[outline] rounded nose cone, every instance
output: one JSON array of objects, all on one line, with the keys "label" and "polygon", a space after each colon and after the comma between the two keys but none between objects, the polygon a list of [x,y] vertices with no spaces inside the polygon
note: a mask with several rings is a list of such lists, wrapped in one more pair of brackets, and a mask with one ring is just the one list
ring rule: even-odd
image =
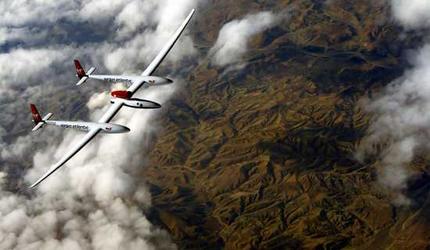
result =
[{"label": "rounded nose cone", "polygon": [[162,107],[161,104],[158,103],[153,101],[140,99],[134,99],[137,100],[136,107],[136,108],[145,109],[157,109]]},{"label": "rounded nose cone", "polygon": [[148,103],[150,107],[150,108],[155,109],[161,108],[162,107],[161,104],[155,102],[149,101],[148,102]]},{"label": "rounded nose cone", "polygon": [[122,126],[121,127],[122,130],[121,133],[126,133],[130,132],[130,129],[128,127]]},{"label": "rounded nose cone", "polygon": [[113,127],[112,125],[112,129],[111,133],[126,133],[130,132],[130,129],[127,127],[120,125],[114,125]]}]

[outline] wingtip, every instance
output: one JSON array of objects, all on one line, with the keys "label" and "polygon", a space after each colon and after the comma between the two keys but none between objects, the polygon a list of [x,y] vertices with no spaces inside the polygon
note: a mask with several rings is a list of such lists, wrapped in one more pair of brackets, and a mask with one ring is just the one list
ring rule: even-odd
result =
[{"label": "wingtip", "polygon": [[27,188],[30,190],[35,189],[46,177],[44,176],[38,180],[32,184],[32,185]]},{"label": "wingtip", "polygon": [[34,189],[47,177],[43,178],[42,180],[42,178],[38,180],[27,188],[30,190]]}]

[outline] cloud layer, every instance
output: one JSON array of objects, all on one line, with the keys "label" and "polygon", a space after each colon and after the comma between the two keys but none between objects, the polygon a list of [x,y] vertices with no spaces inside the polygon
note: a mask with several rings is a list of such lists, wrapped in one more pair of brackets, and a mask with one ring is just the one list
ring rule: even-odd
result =
[{"label": "cloud layer", "polygon": [[[51,0],[44,1],[30,0],[6,0],[0,2],[0,65],[0,103],[5,111],[0,118],[0,161],[3,170],[0,174],[0,249],[176,249],[167,234],[151,225],[144,215],[144,210],[150,206],[150,195],[139,173],[145,161],[141,152],[148,144],[148,134],[158,131],[150,122],[158,112],[123,109],[117,116],[114,122],[131,127],[131,133],[120,135],[102,135],[92,142],[64,167],[41,185],[34,195],[30,197],[6,191],[10,170],[18,168],[15,163],[9,167],[8,162],[25,161],[32,162],[32,167],[25,176],[25,186],[35,180],[63,155],[83,135],[76,132],[47,128],[37,134],[22,136],[10,142],[8,131],[21,131],[12,125],[12,121],[29,121],[27,103],[29,99],[47,102],[74,82],[72,59],[78,57],[84,59],[85,65],[94,64],[102,70],[109,70],[115,73],[129,72],[140,73],[171,34],[178,27],[190,10],[198,4],[198,0],[186,0],[179,2],[171,0],[116,0],[112,1],[92,0],[87,1]],[[192,39],[185,34],[164,63],[173,63],[196,54]],[[87,106],[91,115],[90,120],[97,120],[109,106],[109,92],[94,93]],[[175,90],[172,86],[145,90],[142,97],[164,104]],[[17,125],[28,130],[29,125],[24,122]],[[90,88],[96,82],[91,82],[83,88]],[[62,105],[70,105],[67,98]],[[42,148],[34,153],[35,146]],[[40,110],[45,114],[51,110]]]},{"label": "cloud layer", "polygon": [[[117,122],[129,125],[132,129],[130,134],[116,135],[102,135],[68,164],[74,167],[65,167],[41,184],[36,196],[30,199],[0,190],[1,197],[0,202],[0,227],[0,249],[155,249],[176,249],[166,233],[152,226],[141,211],[150,205],[150,196],[143,181],[139,177],[139,172],[143,159],[140,151],[145,147],[147,135],[155,131],[148,123],[157,111],[150,111],[136,115],[134,110],[130,109],[120,113]],[[65,132],[63,142],[59,145],[53,145],[34,155],[34,167],[28,172],[26,179],[29,183],[38,178],[54,161],[59,159],[80,137],[77,132]],[[173,92],[172,88],[168,87],[161,90],[151,89],[146,91],[142,97],[163,103]],[[92,96],[90,103],[110,101],[108,93],[103,93]],[[106,108],[92,110],[94,117],[99,116]]]}]

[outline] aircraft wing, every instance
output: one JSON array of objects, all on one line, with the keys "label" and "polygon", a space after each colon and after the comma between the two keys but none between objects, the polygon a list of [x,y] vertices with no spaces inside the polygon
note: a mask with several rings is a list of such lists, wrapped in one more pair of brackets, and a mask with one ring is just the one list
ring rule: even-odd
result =
[{"label": "aircraft wing", "polygon": [[[159,53],[142,74],[142,76],[150,76],[158,67],[170,51],[181,35],[190,21],[195,12],[194,8],[183,23],[169,40]],[[100,129],[95,129],[89,131],[82,139],[79,143],[72,148],[63,158],[49,169],[49,171],[40,178],[33,184],[29,187],[31,188],[35,187],[52,174],[62,166],[76,154],[94,138],[100,131]],[[99,120],[100,123],[107,123],[116,115],[123,105],[123,104],[119,102],[115,102]],[[129,87],[128,91],[135,93],[145,82],[141,80],[134,80],[132,85]]]},{"label": "aircraft wing", "polygon": [[[194,8],[183,23],[169,40],[166,44],[161,50],[155,58],[145,70],[141,75],[144,76],[150,76],[158,67],[173,47],[183,32],[193,16],[195,12]],[[129,90],[130,91],[135,92],[140,86],[135,90],[134,89],[132,85]]]},{"label": "aircraft wing", "polygon": [[101,123],[108,123],[117,113],[121,108],[123,105],[123,103],[121,102],[115,102],[102,117],[99,121]]},{"label": "aircraft wing", "polygon": [[35,187],[52,174],[62,166],[77,153],[95,137],[100,131],[100,129],[94,129],[90,131],[89,131],[80,142],[71,149],[61,160],[51,167],[47,173],[46,173],[34,183],[30,186],[30,188],[34,188]]}]

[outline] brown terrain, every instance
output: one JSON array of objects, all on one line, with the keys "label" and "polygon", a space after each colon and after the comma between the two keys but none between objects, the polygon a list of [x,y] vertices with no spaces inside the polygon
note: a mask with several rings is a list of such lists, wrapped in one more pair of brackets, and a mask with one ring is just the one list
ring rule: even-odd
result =
[{"label": "brown terrain", "polygon": [[419,38],[398,40],[399,28],[389,20],[389,10],[385,4],[370,0],[348,1],[276,1],[214,0],[201,10],[191,30],[202,54],[206,54],[215,41],[222,25],[247,13],[268,10],[290,14],[278,26],[254,37],[245,59],[248,64],[243,70],[224,73],[225,68],[213,66],[207,58],[194,66],[187,78],[187,83],[170,103],[166,113],[159,122],[164,129],[155,139],[149,153],[150,157],[142,173],[151,188],[154,203],[149,215],[153,222],[169,231],[180,249],[424,249],[430,246],[429,222],[430,216],[430,204],[426,197],[429,189],[426,159],[417,159],[415,163],[422,175],[409,186],[408,195],[416,201],[411,207],[392,206],[390,193],[377,183],[378,161],[370,159],[367,163],[358,162],[354,156],[360,141],[365,137],[371,116],[363,110],[359,100],[370,97],[401,74],[406,65],[401,59],[405,50],[419,43]]}]

